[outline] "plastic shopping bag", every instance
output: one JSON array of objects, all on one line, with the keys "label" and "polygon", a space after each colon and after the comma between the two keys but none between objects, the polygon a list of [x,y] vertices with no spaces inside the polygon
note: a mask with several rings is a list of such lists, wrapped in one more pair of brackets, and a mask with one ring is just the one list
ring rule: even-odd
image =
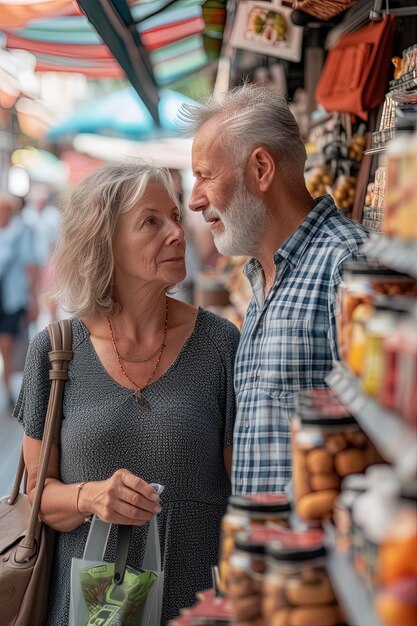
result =
[{"label": "plastic shopping bag", "polygon": [[[145,553],[141,570],[137,571],[124,564],[120,583],[115,569],[120,551],[119,540],[117,547],[116,564],[104,562],[103,558],[107,543],[111,525],[93,518],[82,559],[73,558],[71,568],[71,590],[69,626],[158,626],[160,622],[162,606],[163,578],[157,521],[155,515],[149,524]],[[128,543],[121,558],[126,558]],[[123,527],[123,532],[126,536],[126,528],[131,531],[131,527]]]}]

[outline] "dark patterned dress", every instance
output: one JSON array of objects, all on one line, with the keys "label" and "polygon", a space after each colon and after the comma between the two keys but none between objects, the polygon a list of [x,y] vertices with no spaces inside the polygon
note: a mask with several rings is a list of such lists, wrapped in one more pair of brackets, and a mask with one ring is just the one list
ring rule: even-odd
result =
[{"label": "dark patterned dress", "polygon": [[[230,492],[230,483],[224,468],[223,448],[232,444],[235,404],[233,385],[233,365],[239,337],[237,329],[229,322],[200,308],[194,330],[171,367],[143,392],[149,406],[140,407],[131,390],[118,384],[105,370],[92,345],[86,327],[77,319],[72,320],[74,356],[69,368],[69,378],[65,388],[61,434],[60,464],[61,478],[64,483],[105,480],[120,468],[126,468],[148,482],[158,482],[166,487],[160,499],[163,509],[158,518],[165,581],[162,624],[179,613],[180,608],[193,605],[196,591],[211,587],[211,566],[218,561],[219,527]],[[48,380],[50,341],[46,329],[35,337],[29,348],[22,387],[14,414],[29,437],[38,439],[42,437],[50,384]],[[84,523],[72,532],[58,533],[49,603],[47,626],[64,626],[68,623],[71,557],[82,557],[89,524]],[[128,561],[133,568],[141,568],[147,527],[134,527]],[[115,560],[115,528],[112,528],[105,560]]]}]

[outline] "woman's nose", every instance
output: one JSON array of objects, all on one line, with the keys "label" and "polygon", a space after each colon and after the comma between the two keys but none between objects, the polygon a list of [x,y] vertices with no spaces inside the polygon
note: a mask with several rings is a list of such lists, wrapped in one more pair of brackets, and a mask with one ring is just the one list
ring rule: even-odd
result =
[{"label": "woman's nose", "polygon": [[168,235],[168,239],[169,243],[176,242],[182,242],[185,240],[185,236],[184,231],[180,223],[177,223],[173,222],[170,228],[170,231]]}]

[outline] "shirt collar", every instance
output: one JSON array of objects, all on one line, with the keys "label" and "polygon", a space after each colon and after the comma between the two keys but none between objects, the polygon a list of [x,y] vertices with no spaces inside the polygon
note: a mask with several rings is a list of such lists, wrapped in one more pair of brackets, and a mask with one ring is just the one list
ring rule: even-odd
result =
[{"label": "shirt collar", "polygon": [[[333,199],[330,195],[323,195],[316,199],[315,205],[306,218],[282,245],[274,255],[274,261],[277,265],[281,258],[285,260],[295,268],[312,240],[331,214],[337,211]],[[258,260],[251,258],[246,263],[243,270],[245,275],[248,277],[252,274],[262,269]]]},{"label": "shirt collar", "polygon": [[295,268],[317,233],[321,231],[323,225],[331,214],[337,211],[334,204],[333,198],[329,195],[324,195],[316,199],[315,205],[305,219],[300,225],[282,245],[274,255],[274,261],[277,265],[280,259],[284,259]]}]

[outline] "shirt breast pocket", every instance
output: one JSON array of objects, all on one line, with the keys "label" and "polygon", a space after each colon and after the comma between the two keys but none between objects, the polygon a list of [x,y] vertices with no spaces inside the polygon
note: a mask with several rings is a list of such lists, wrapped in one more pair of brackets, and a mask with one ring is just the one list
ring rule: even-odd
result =
[{"label": "shirt breast pocket", "polygon": [[306,320],[281,320],[268,320],[268,326],[259,361],[258,379],[261,387],[267,392],[278,396],[310,386],[312,373],[312,349],[310,331],[310,322]]}]

